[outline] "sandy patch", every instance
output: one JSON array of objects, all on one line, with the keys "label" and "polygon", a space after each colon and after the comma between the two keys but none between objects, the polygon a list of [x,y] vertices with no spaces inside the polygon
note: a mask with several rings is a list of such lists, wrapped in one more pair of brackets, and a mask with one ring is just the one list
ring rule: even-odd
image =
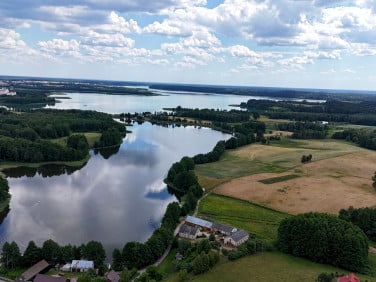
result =
[{"label": "sandy patch", "polygon": [[303,172],[301,177],[281,182],[270,184],[264,184],[258,181],[264,179],[271,178],[293,173],[292,171],[281,174],[271,173],[256,174],[235,179],[221,185],[216,188],[216,193],[230,196],[251,201],[257,203],[279,210],[294,214],[312,211],[317,212],[325,212],[337,214],[340,209],[351,206],[358,207],[376,206],[376,191],[372,186],[372,182],[371,178],[376,170],[376,153],[369,151],[362,151],[356,153],[314,162],[302,165],[298,168]]}]

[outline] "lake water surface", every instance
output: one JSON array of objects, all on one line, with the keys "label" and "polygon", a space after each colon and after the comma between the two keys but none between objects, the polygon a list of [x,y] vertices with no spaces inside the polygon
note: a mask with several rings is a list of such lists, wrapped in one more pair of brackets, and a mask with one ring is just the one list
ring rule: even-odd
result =
[{"label": "lake water surface", "polygon": [[[156,96],[119,95],[111,95],[92,93],[82,94],[84,93],[67,93],[63,96],[70,99],[58,99],[61,103],[57,103],[53,106],[49,106],[49,108],[64,109],[74,109],[93,110],[110,113],[137,112],[150,112],[161,111],[165,108],[174,108],[178,106],[189,108],[240,109],[229,105],[238,105],[242,102],[246,102],[253,97],[248,96],[234,95],[222,95],[198,93],[180,93],[165,91],[154,91],[154,92],[162,95]],[[54,96],[62,97],[61,93]]]},{"label": "lake water surface", "polygon": [[159,224],[168,204],[177,199],[168,193],[163,181],[171,164],[186,155],[191,156],[211,150],[217,141],[228,138],[230,136],[206,128],[182,127],[168,128],[145,123],[127,128],[133,132],[127,135],[118,152],[106,159],[100,154],[91,153],[91,158],[84,167],[75,171],[65,171],[63,167],[49,166],[47,170],[18,169],[9,171],[8,176],[11,196],[10,210],[0,227],[1,242],[16,240],[22,250],[27,246],[28,241],[33,240],[40,246],[46,239],[52,239],[61,244],[79,244],[94,240],[102,241],[109,256],[115,247],[122,247],[128,241],[145,241]]}]

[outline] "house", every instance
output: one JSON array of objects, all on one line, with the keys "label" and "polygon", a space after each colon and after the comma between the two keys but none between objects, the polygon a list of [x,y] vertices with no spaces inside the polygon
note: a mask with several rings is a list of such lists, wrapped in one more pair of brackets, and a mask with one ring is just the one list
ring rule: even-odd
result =
[{"label": "house", "polygon": [[184,224],[180,227],[179,232],[179,237],[183,238],[192,239],[196,239],[199,233],[199,227],[197,226],[193,226],[185,224]]},{"label": "house", "polygon": [[67,282],[67,279],[62,277],[55,277],[47,275],[41,274],[37,274],[34,280],[34,282]]},{"label": "house", "polygon": [[21,274],[22,275],[15,280],[16,281],[22,282],[25,281],[31,281],[34,279],[36,275],[48,269],[50,265],[44,260],[42,260],[40,261],[31,267]]},{"label": "house", "polygon": [[213,221],[212,228],[215,232],[218,232],[224,235],[230,236],[233,233],[237,231],[237,229],[233,227],[218,223],[214,222]]},{"label": "house", "polygon": [[224,239],[224,243],[227,244],[235,246],[239,246],[245,242],[249,239],[249,234],[247,231],[243,230],[237,230],[237,231],[232,234],[232,235],[225,238]]},{"label": "house", "polygon": [[360,282],[360,279],[357,277],[352,273],[349,274],[341,277],[340,276],[337,280],[337,282]]},{"label": "house", "polygon": [[71,264],[71,271],[80,272],[84,272],[90,269],[94,269],[94,263],[93,261],[81,260],[73,260]]},{"label": "house", "polygon": [[196,217],[191,216],[187,216],[185,222],[187,225],[196,226],[204,229],[205,230],[211,231],[213,223]]},{"label": "house", "polygon": [[105,275],[106,279],[110,281],[111,282],[119,282],[120,278],[119,274],[113,270],[112,270],[109,272],[105,273]]}]

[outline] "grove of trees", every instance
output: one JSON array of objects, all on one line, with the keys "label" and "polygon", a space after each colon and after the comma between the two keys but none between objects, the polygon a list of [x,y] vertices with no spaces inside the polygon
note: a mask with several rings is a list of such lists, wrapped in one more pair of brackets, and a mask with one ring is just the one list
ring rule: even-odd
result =
[{"label": "grove of trees", "polygon": [[351,271],[362,271],[366,265],[368,260],[368,241],[363,231],[358,227],[351,223],[331,215],[318,213],[306,213],[285,219],[281,222],[278,231],[278,236],[277,247],[283,252],[291,254],[295,256],[304,257],[316,262],[329,264],[347,269]]},{"label": "grove of trees", "polygon": [[358,209],[351,207],[347,208],[349,209],[341,209],[339,213],[339,218],[351,222],[359,227],[369,238],[370,239],[376,242],[376,208],[368,208],[370,207],[362,208],[358,208]]}]

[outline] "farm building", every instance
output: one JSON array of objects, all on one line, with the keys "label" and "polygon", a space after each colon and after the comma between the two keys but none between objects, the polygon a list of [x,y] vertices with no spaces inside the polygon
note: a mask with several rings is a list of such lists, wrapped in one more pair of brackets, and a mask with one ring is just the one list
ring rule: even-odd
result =
[{"label": "farm building", "polygon": [[119,274],[113,270],[110,271],[105,274],[106,279],[111,282],[119,282],[120,278]]},{"label": "farm building", "polygon": [[27,281],[32,281],[36,276],[38,274],[48,269],[50,265],[44,260],[42,260],[40,261],[31,267],[21,274],[22,275],[15,280],[16,281],[22,282]]},{"label": "farm building", "polygon": [[93,261],[81,260],[73,260],[71,264],[71,270],[77,272],[84,272],[90,269],[94,269],[94,263]]},{"label": "farm building", "polygon": [[199,233],[199,227],[195,226],[187,225],[188,224],[184,224],[180,227],[179,232],[179,237],[184,238],[193,239],[191,240],[196,239]]},{"label": "farm building", "polygon": [[185,222],[187,225],[196,226],[204,229],[205,230],[211,231],[213,223],[196,217],[190,216],[188,215],[186,218]]},{"label": "farm building", "polygon": [[360,282],[360,279],[352,273],[349,274],[341,277],[340,276],[337,280],[337,282]]},{"label": "farm building", "polygon": [[47,275],[41,274],[37,274],[34,280],[34,282],[67,282],[67,279],[62,277],[55,277]]},{"label": "farm building", "polygon": [[249,234],[247,231],[243,230],[239,230],[235,232],[230,236],[229,236],[224,239],[224,243],[227,244],[232,245],[237,247],[245,242],[249,239]]},{"label": "farm building", "polygon": [[224,235],[230,236],[233,233],[237,231],[237,229],[231,226],[229,226],[222,224],[214,222],[213,221],[212,228],[215,232],[218,232]]}]

